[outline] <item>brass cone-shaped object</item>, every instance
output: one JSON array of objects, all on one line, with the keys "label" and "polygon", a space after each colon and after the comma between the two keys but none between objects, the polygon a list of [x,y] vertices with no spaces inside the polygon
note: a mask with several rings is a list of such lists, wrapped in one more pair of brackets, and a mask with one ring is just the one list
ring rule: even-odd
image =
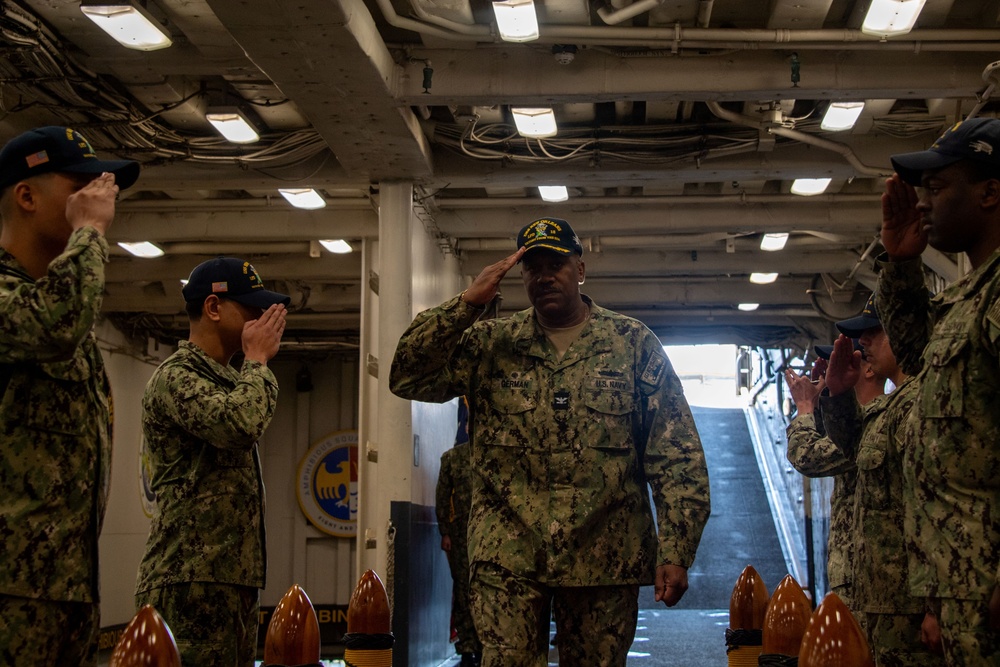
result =
[{"label": "brass cone-shaped object", "polygon": [[391,618],[387,593],[379,577],[373,570],[369,569],[361,577],[350,599],[347,615],[347,633],[369,634],[391,633]]},{"label": "brass cone-shaped object", "polygon": [[162,618],[151,605],[144,605],[131,620],[112,653],[109,663],[109,667],[180,667],[181,663],[179,653],[171,631]]},{"label": "brass cone-shaped object", "polygon": [[800,586],[791,575],[786,575],[772,593],[764,619],[762,635],[762,653],[771,655],[798,656],[803,636],[812,614],[811,603]]},{"label": "brass cone-shaped object", "polygon": [[751,565],[747,565],[737,580],[730,599],[730,629],[762,629],[768,602],[768,592],[765,584],[757,572]]},{"label": "brass cone-shaped object", "polygon": [[835,593],[828,593],[810,619],[803,637],[798,658],[798,667],[874,667],[875,664],[865,638],[860,627],[847,607]]},{"label": "brass cone-shaped object", "polygon": [[268,626],[265,639],[263,665],[280,665],[289,666],[317,664],[320,659],[321,641],[318,621],[313,605],[304,590],[294,583],[277,605]]}]

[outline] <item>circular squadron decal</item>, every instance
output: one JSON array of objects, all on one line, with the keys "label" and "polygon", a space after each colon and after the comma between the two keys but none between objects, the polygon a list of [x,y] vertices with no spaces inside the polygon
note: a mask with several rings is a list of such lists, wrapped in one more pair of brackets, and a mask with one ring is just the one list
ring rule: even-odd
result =
[{"label": "circular squadron decal", "polygon": [[152,518],[157,509],[155,492],[152,489],[151,484],[152,470],[148,446],[144,436],[140,434],[139,459],[139,493],[143,511],[147,518]]},{"label": "circular squadron decal", "polygon": [[297,497],[301,509],[311,523],[320,530],[331,535],[342,537],[354,537],[357,531],[358,489],[358,436],[356,431],[339,431],[327,435],[312,446],[299,465],[297,480]]}]

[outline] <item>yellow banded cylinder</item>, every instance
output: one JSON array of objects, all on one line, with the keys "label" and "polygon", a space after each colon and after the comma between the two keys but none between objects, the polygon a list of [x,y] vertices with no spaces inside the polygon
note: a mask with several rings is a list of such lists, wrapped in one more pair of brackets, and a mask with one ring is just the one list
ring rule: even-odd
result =
[{"label": "yellow banded cylinder", "polygon": [[758,667],[758,659],[762,652],[762,646],[742,646],[731,648],[727,654],[729,667]]},{"label": "yellow banded cylinder", "polygon": [[344,660],[347,667],[392,667],[392,649],[370,650],[346,649],[344,655]]}]

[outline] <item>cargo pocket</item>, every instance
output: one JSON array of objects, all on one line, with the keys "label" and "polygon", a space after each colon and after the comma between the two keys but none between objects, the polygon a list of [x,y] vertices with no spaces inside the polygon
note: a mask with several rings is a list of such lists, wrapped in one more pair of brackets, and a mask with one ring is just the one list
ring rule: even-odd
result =
[{"label": "cargo pocket", "polygon": [[927,344],[924,353],[924,358],[928,368],[921,380],[920,395],[921,413],[924,418],[950,418],[961,417],[963,413],[964,378],[966,370],[963,352],[968,346],[968,335],[961,334],[934,338]]}]

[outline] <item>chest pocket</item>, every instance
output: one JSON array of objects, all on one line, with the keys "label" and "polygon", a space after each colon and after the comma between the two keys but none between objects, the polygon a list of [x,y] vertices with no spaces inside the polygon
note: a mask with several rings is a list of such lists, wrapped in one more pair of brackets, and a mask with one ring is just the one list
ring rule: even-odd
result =
[{"label": "chest pocket", "polygon": [[[91,401],[81,400],[94,390],[89,385],[94,372],[84,345],[78,348],[72,358],[66,361],[40,364],[32,368],[24,384],[25,425],[36,430],[73,435],[82,435],[95,416],[90,413]],[[15,390],[16,379],[11,382],[11,389]]]},{"label": "chest pocket", "polygon": [[926,347],[924,353],[924,358],[927,370],[922,379],[920,391],[921,415],[927,418],[950,418],[961,417],[963,413],[963,395],[965,390],[966,360],[963,353],[968,346],[968,337],[966,333],[957,333],[949,335],[933,337]]},{"label": "chest pocket", "polygon": [[528,426],[538,404],[538,396],[537,385],[529,381],[525,381],[524,385],[516,387],[499,387],[495,386],[489,402],[490,409],[493,414],[492,418],[482,421],[482,445],[523,448],[537,446],[537,433]]},{"label": "chest pocket", "polygon": [[882,510],[888,508],[890,504],[890,483],[888,467],[886,463],[886,454],[884,450],[874,447],[863,445],[859,450],[856,462],[859,471],[857,483],[857,492],[863,505],[871,509]]},{"label": "chest pocket", "polygon": [[587,406],[590,418],[604,431],[586,444],[595,447],[614,449],[629,449],[633,447],[632,426],[632,417],[634,402],[632,386],[621,389],[593,389],[589,381],[584,393],[583,402]]}]

